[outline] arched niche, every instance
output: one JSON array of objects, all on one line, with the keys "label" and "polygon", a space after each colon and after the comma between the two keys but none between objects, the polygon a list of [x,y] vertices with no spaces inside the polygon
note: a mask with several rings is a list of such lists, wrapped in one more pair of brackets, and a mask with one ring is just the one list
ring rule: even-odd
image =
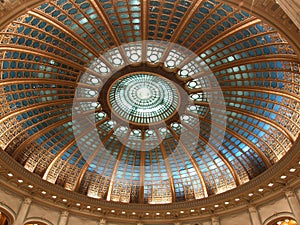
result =
[{"label": "arched niche", "polygon": [[25,221],[24,225],[53,225],[51,222],[42,218],[29,218]]},{"label": "arched niche", "polygon": [[266,221],[262,224],[265,225],[298,225],[299,223],[295,220],[294,216],[290,213],[284,212],[280,213],[278,213],[272,216],[265,220]]},{"label": "arched niche", "polygon": [[5,205],[1,203],[0,204],[0,225],[12,225],[14,223],[15,217],[15,213],[12,209]]},{"label": "arched niche", "polygon": [[8,218],[4,213],[0,212],[0,225],[9,225]]}]

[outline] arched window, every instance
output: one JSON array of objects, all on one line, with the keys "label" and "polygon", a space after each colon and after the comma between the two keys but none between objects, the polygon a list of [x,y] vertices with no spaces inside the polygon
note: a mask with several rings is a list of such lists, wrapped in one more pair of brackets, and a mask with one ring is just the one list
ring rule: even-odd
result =
[{"label": "arched window", "polygon": [[6,213],[0,212],[0,225],[9,225],[9,220],[7,216],[4,214]]},{"label": "arched window", "polygon": [[298,225],[298,224],[294,219],[287,217],[280,217],[282,218],[278,218],[274,220],[267,224],[268,225]]}]

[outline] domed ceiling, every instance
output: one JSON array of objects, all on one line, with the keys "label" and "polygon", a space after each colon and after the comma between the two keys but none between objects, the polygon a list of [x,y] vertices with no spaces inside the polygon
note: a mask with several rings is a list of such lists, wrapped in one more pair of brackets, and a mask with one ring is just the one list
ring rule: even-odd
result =
[{"label": "domed ceiling", "polygon": [[271,167],[287,153],[299,135],[299,102],[299,60],[285,38],[271,26],[255,16],[215,0],[196,1],[188,0],[143,1],[139,0],[118,1],[102,0],[52,0],[21,15],[1,30],[0,39],[1,74],[0,93],[1,110],[0,125],[0,144],[3,150],[29,171],[52,183],[93,198],[126,203],[162,204],[203,198],[230,190],[248,182]]}]

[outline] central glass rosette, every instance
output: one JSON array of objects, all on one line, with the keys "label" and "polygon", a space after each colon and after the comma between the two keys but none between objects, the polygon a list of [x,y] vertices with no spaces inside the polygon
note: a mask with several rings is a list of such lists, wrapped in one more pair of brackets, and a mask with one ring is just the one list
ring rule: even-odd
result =
[{"label": "central glass rosette", "polygon": [[121,119],[129,122],[130,123],[145,124],[158,123],[163,121],[177,112],[179,100],[179,95],[176,86],[169,80],[153,73],[139,72],[120,77],[111,86],[109,92],[109,103],[111,106],[112,112]]}]

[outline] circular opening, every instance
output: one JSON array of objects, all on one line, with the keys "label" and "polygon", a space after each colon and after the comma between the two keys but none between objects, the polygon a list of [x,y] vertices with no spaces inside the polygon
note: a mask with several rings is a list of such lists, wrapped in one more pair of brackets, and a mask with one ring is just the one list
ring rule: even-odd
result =
[{"label": "circular opening", "polygon": [[161,122],[177,112],[177,108],[179,104],[179,95],[176,87],[171,81],[156,74],[144,72],[136,73],[123,76],[116,80],[111,86],[108,92],[110,105],[113,113],[124,121],[129,123],[148,124]]}]

